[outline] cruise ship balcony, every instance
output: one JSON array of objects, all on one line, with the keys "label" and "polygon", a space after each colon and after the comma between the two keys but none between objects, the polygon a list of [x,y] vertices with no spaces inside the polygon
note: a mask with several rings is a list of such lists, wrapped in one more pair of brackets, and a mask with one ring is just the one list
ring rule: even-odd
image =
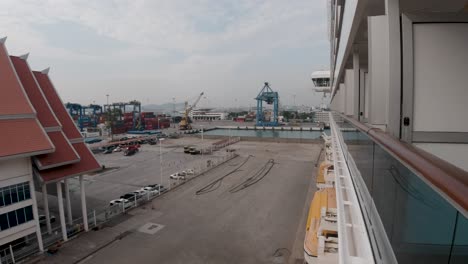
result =
[{"label": "cruise ship balcony", "polygon": [[398,140],[381,130],[363,124],[354,119],[335,113],[331,123],[332,129],[336,129],[338,139],[358,197],[361,210],[366,226],[375,261],[375,263],[447,263],[454,264],[468,263],[468,220],[467,216],[468,200],[467,192],[468,180],[467,172],[423,150]]},{"label": "cruise ship balcony", "polygon": [[468,2],[463,0],[438,1],[434,0],[378,0],[374,1],[354,0],[331,0],[329,4],[330,68],[331,98],[330,107],[333,112],[337,135],[343,142],[341,146],[358,195],[376,263],[468,263],[468,124],[467,120],[468,110],[468,73]]}]

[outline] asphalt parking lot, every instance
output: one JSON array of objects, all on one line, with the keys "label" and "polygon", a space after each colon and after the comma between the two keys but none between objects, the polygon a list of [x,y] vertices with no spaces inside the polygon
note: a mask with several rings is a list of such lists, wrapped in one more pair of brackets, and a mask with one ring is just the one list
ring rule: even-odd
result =
[{"label": "asphalt parking lot", "polygon": [[[145,206],[131,210],[125,216],[99,231],[86,234],[66,244],[60,255],[45,258],[44,263],[70,263],[78,261],[85,263],[289,263],[292,252],[297,252],[292,261],[297,261],[302,253],[303,233],[308,201],[313,187],[314,164],[320,151],[320,146],[316,144],[297,144],[250,142],[240,142],[232,145],[240,156],[208,172],[152,201],[151,206]],[[94,242],[116,233],[126,236],[106,245],[101,248]],[[90,196],[99,191],[91,185],[109,183],[109,177],[105,175],[89,184]],[[120,178],[124,185],[135,188],[132,184],[145,181],[128,181],[125,175],[112,177],[112,183]],[[81,251],[88,248],[98,248],[87,255]],[[106,191],[120,193],[127,187],[116,192],[110,188]]]},{"label": "asphalt parking lot", "polygon": [[[170,183],[174,184],[175,180],[170,180],[169,176],[173,173],[188,169],[192,169],[199,170],[200,166],[206,165],[207,160],[218,160],[227,153],[221,151],[213,152],[213,155],[191,155],[183,153],[183,146],[188,145],[200,147],[203,146],[207,147],[217,140],[212,140],[204,139],[202,144],[201,138],[193,137],[187,137],[178,139],[169,139],[164,142],[161,148],[162,156],[162,179],[160,176],[160,149],[159,145],[142,145],[139,152],[132,156],[124,156],[122,151],[110,154],[95,154],[98,161],[108,169],[100,174],[84,176],[87,201],[87,207],[88,211],[101,210],[109,205],[109,201],[117,198],[126,193],[142,188],[149,184],[161,184],[168,188]],[[72,214],[74,219],[81,217],[81,206],[79,182],[77,178],[69,179],[72,207]],[[49,207],[52,215],[58,217],[57,198],[52,189],[49,193]],[[42,199],[38,199],[38,204],[40,213],[43,207]],[[59,225],[57,220],[54,225]],[[37,197],[41,197],[40,192]]]}]

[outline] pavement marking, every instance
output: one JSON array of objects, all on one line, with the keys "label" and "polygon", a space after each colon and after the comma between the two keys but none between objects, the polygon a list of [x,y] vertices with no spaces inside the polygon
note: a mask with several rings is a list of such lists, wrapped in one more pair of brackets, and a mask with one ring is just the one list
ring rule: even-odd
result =
[{"label": "pavement marking", "polygon": [[154,223],[148,222],[150,223],[147,223],[138,229],[139,232],[146,233],[152,235],[153,235],[165,227],[164,225]]}]

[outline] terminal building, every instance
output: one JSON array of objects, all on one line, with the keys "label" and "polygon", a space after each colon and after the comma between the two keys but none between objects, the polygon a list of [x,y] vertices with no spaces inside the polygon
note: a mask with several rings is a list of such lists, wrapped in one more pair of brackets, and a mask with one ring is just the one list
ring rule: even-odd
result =
[{"label": "terminal building", "polygon": [[[40,71],[31,71],[27,61],[27,56],[9,56],[5,44],[6,37],[0,40],[0,87],[2,96],[0,96],[0,130],[3,134],[0,138],[0,207],[0,263],[11,263],[15,255],[27,250],[43,251],[50,244],[52,233],[47,193],[48,187],[56,190],[59,210],[60,229],[53,233],[60,235],[60,240],[67,241],[70,228],[77,225],[84,230],[88,230],[87,214],[83,175],[100,169],[100,166],[85,144],[81,135],[64,106],[48,74],[48,70]],[[68,180],[72,177],[80,177],[81,189],[81,201],[83,216],[72,216]],[[44,230],[41,230],[37,199],[43,199],[45,224]],[[73,221],[73,217],[83,219],[78,223]],[[36,192],[43,193],[41,198],[36,197]],[[66,202],[64,207],[63,194]]]},{"label": "terminal building", "polygon": [[227,114],[223,112],[212,112],[212,109],[207,108],[205,109],[194,109],[189,112],[189,117],[193,120],[208,121],[221,120],[225,120],[227,116]]},{"label": "terminal building", "polygon": [[[457,264],[468,263],[468,124],[466,116],[468,112],[468,74],[468,5],[466,1],[452,0],[443,1],[431,0],[380,0],[372,1],[350,0],[330,0],[329,4],[330,76],[330,102],[331,150],[341,154],[335,156],[334,164],[337,181],[351,179],[350,190],[337,185],[338,227],[338,251],[322,251],[312,256],[305,254],[311,263],[435,263]],[[331,253],[339,255],[335,262],[326,262]],[[358,197],[353,203],[351,197]]]}]

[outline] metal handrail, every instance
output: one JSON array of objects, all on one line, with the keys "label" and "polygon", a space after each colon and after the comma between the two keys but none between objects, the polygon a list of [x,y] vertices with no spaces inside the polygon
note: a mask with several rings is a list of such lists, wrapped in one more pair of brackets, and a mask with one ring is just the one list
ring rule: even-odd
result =
[{"label": "metal handrail", "polygon": [[434,187],[445,198],[451,203],[466,217],[468,217],[468,172],[432,154],[405,142],[401,141],[380,129],[368,126],[360,122],[355,119],[339,113],[338,114],[348,122],[367,135],[375,142],[385,149],[393,156],[405,164],[411,170],[425,181]]}]

